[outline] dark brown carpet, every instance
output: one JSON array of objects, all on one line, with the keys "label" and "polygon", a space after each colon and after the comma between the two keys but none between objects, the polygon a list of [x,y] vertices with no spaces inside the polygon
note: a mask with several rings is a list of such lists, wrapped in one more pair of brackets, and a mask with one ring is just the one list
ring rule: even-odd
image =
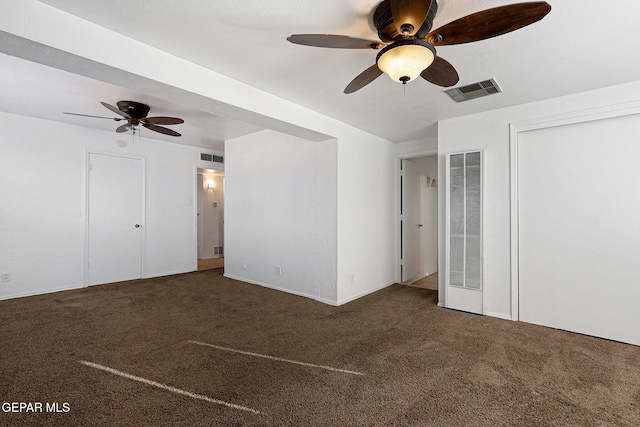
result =
[{"label": "dark brown carpet", "polygon": [[[315,301],[223,278],[219,269],[109,285],[0,302],[0,403],[15,402],[68,403],[68,413],[22,413],[0,412],[0,426],[116,426],[516,426],[640,426],[640,348],[581,335],[437,308],[435,291],[396,285],[341,307],[331,307]],[[82,365],[85,360],[199,395],[256,409],[260,415],[178,394]],[[355,375],[195,345],[190,340],[314,364],[361,372]]]}]

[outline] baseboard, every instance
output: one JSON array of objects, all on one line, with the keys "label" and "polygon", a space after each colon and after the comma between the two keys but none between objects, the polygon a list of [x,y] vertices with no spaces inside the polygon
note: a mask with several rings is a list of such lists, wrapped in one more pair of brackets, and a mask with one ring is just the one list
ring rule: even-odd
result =
[{"label": "baseboard", "polygon": [[418,281],[438,273],[437,269],[436,271],[432,272],[428,272],[423,275],[418,276],[406,281],[401,283],[402,284],[411,284]]},{"label": "baseboard", "polygon": [[0,300],[5,300],[17,298],[28,297],[46,294],[67,291],[81,289],[85,287],[82,283],[78,285],[68,286],[69,287],[52,288],[44,290],[38,290],[21,293],[6,295],[0,295]]},{"label": "baseboard", "polygon": [[512,321],[512,316],[503,314],[490,312],[485,312],[485,315],[489,317],[499,318],[500,319]]},{"label": "baseboard", "polygon": [[145,275],[141,278],[144,279],[155,278],[160,277],[176,275],[181,274],[189,273],[197,271],[198,270],[194,270],[188,269],[190,270],[177,270],[160,273],[156,273],[148,275],[148,274]]},{"label": "baseboard", "polygon": [[392,281],[379,287],[366,291],[362,293],[339,302],[335,305],[340,306],[346,304],[368,295],[379,291],[393,285],[394,284],[398,282]]},{"label": "baseboard", "polygon": [[197,259],[202,260],[214,259],[223,258],[223,255],[214,255],[212,256],[208,256],[200,258]]},{"label": "baseboard", "polygon": [[335,301],[314,295],[304,293],[285,288],[282,288],[264,283],[255,281],[225,273],[223,276],[227,278],[271,289],[294,295],[303,297],[315,300],[319,302],[334,306],[340,305]]}]

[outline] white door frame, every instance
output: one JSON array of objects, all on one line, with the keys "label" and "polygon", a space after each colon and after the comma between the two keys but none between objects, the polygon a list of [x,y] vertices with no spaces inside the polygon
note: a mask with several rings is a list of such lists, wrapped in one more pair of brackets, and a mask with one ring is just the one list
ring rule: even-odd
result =
[{"label": "white door frame", "polygon": [[629,102],[590,109],[519,122],[510,123],[510,184],[511,198],[510,217],[511,239],[511,258],[510,262],[511,272],[511,320],[519,321],[519,201],[518,158],[519,134],[525,132],[547,128],[599,120],[636,114],[640,114],[640,101]]},{"label": "white door frame", "polygon": [[[207,169],[225,172],[224,164],[219,165],[217,164],[209,164],[203,165],[204,161],[199,161],[194,164],[192,194],[192,200],[195,201],[192,205],[192,209],[193,213],[192,218],[192,231],[194,242],[192,250],[192,256],[193,262],[192,267],[193,271],[198,271],[198,243],[197,245],[198,237],[198,202],[197,204],[198,196],[198,174],[200,169],[205,170]],[[224,239],[225,233],[223,231],[223,248],[225,244]]]},{"label": "white door frame", "polygon": [[105,155],[109,156],[140,160],[142,171],[141,199],[142,203],[141,222],[141,268],[140,275],[143,279],[146,274],[145,268],[146,250],[146,160],[143,156],[91,149],[85,149],[85,184],[84,217],[84,232],[83,277],[83,287],[89,287],[89,273],[88,269],[89,257],[89,204],[90,182],[90,158],[91,154]]},{"label": "white door frame", "polygon": [[[402,174],[401,165],[402,160],[421,157],[431,156],[439,154],[437,148],[432,148],[403,154],[397,156],[396,167],[396,203],[395,201],[396,211],[395,217],[396,225],[396,283],[402,283],[401,265],[402,243],[401,216],[400,214],[402,198],[401,175]],[[441,254],[440,251],[440,245],[441,233],[438,233],[438,264],[440,265]],[[442,279],[440,274],[439,277],[439,288],[442,289]],[[438,215],[438,224],[440,221],[440,215]],[[442,294],[439,290],[439,300]]]}]

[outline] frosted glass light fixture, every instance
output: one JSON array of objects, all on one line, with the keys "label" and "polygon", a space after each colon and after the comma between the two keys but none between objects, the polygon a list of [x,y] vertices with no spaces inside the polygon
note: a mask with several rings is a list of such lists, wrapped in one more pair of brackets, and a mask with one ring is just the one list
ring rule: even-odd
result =
[{"label": "frosted glass light fixture", "polygon": [[379,69],[390,76],[392,80],[405,84],[409,81],[416,79],[422,72],[432,64],[435,59],[436,50],[431,44],[419,39],[407,39],[392,44],[382,49],[378,54],[376,59]]}]

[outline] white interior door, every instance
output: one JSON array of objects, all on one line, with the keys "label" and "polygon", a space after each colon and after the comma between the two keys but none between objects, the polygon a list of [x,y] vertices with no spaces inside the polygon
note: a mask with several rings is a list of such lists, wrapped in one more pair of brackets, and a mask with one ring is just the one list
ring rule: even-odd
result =
[{"label": "white interior door", "polygon": [[640,252],[640,178],[638,133],[640,116],[632,115],[523,132],[518,135],[518,154],[519,244],[518,248],[519,288],[519,319],[523,321],[640,345],[640,270],[638,261]]},{"label": "white interior door", "polygon": [[405,159],[400,161],[402,162],[401,181],[402,185],[401,216],[402,240],[402,262],[401,281],[405,282],[420,278],[425,273],[421,271],[421,235],[422,229],[420,213],[420,171],[416,164],[410,159]]},{"label": "white interior door", "polygon": [[143,200],[144,176],[143,161],[139,159],[91,153],[89,155],[88,210],[88,284],[93,285],[140,278],[142,262],[143,210]]}]

